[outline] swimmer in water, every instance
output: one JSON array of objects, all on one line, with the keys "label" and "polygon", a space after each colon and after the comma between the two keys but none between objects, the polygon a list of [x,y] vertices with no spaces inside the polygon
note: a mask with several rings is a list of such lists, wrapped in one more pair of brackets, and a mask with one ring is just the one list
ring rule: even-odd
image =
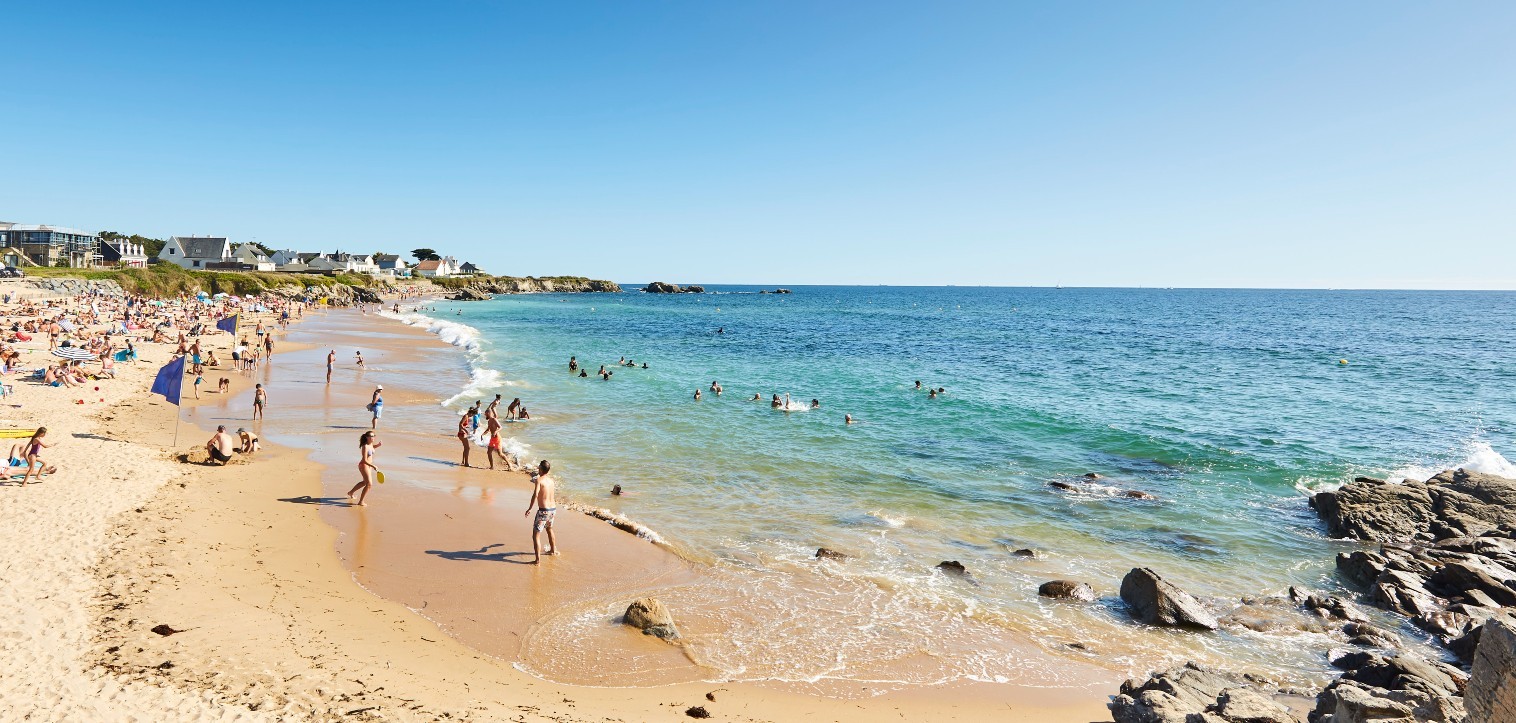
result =
[{"label": "swimmer in water", "polygon": [[721,386],[718,382],[713,380],[709,390],[716,394],[718,397],[721,396],[723,390]]},{"label": "swimmer in water", "polygon": [[919,379],[915,383],[915,389],[919,391],[922,387],[922,383]]},{"label": "swimmer in water", "polygon": [[575,356],[571,356],[569,363],[569,371],[573,372],[578,370],[578,365],[577,360]]},{"label": "swimmer in water", "polygon": [[645,361],[641,366],[642,369],[647,369],[649,368],[647,363]]},{"label": "swimmer in water", "polygon": [[929,399],[934,399],[938,396],[938,392],[934,389],[929,390]]},{"label": "swimmer in water", "polygon": [[581,378],[586,378],[588,375],[587,370],[581,370],[579,376]]},{"label": "swimmer in water", "polygon": [[845,414],[845,424],[850,425],[854,424],[855,422],[854,418],[849,414]]},{"label": "swimmer in water", "polygon": [[693,398],[696,401],[702,401],[702,394],[701,390],[697,388],[694,393]]},{"label": "swimmer in water", "polygon": [[622,496],[623,492],[621,485],[617,484],[612,487],[611,494],[614,496]]},{"label": "swimmer in water", "polygon": [[781,407],[782,403],[778,394],[774,394],[772,398],[771,404],[771,408],[777,409]]},{"label": "swimmer in water", "polygon": [[748,401],[761,401],[761,394],[759,393],[755,393],[754,396]]},{"label": "swimmer in water", "polygon": [[822,406],[818,399],[813,399],[811,403],[811,409],[818,409]]}]

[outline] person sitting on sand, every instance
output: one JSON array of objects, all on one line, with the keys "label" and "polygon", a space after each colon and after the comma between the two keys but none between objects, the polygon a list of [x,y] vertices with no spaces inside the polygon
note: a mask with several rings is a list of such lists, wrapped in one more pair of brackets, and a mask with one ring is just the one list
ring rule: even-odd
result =
[{"label": "person sitting on sand", "polygon": [[355,493],[361,492],[356,502],[357,506],[366,506],[365,500],[368,492],[371,488],[374,474],[378,468],[373,464],[374,452],[382,445],[377,439],[377,432],[371,430],[363,433],[359,440],[360,448],[360,459],[358,466],[361,478],[360,482],[347,492],[347,499],[352,500]]},{"label": "person sitting on sand", "polygon": [[48,431],[46,427],[39,427],[26,444],[24,451],[24,460],[27,466],[26,472],[23,477],[22,486],[26,486],[35,472],[39,479],[44,474],[51,474],[57,472],[57,467],[53,465],[48,465],[40,456],[42,449],[54,446],[57,444],[49,444],[43,441]]},{"label": "person sitting on sand", "polygon": [[223,466],[231,460],[231,455],[234,450],[232,437],[227,433],[225,425],[218,425],[217,430],[205,445],[211,461],[218,462]]},{"label": "person sitting on sand", "polygon": [[240,446],[236,451],[245,455],[251,455],[261,448],[259,437],[245,428],[239,428],[238,435]]},{"label": "person sitting on sand", "polygon": [[549,475],[552,466],[548,460],[543,460],[539,463],[537,471],[532,474],[533,490],[524,516],[532,516],[533,506],[537,509],[534,521],[532,538],[534,554],[533,564],[539,564],[543,553],[540,542],[540,536],[545,530],[548,540],[548,548],[545,554],[552,556],[559,554],[554,535],[553,523],[556,512],[556,505],[554,492],[555,482]]},{"label": "person sitting on sand", "polygon": [[209,350],[204,360],[204,366],[215,368],[219,366],[220,363],[215,354],[214,350]]}]

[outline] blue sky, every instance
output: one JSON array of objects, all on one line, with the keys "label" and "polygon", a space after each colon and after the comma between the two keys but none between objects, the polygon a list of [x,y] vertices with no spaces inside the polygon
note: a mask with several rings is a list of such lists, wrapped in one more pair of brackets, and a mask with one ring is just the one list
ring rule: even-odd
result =
[{"label": "blue sky", "polygon": [[157,235],[220,234],[282,248],[374,251],[433,247],[502,274],[575,274],[626,281],[766,283],[1516,288],[1516,3],[651,3],[515,3],[475,1],[426,3],[9,3],[0,13],[9,47],[0,59],[5,105],[0,121],[0,219]]}]

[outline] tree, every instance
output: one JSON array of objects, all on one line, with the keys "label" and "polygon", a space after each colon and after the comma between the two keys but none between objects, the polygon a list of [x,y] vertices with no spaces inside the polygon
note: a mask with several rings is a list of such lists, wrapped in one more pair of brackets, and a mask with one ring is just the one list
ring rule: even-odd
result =
[{"label": "tree", "polygon": [[428,248],[419,248],[412,251],[412,255],[419,261],[440,260],[440,257],[435,250]]}]

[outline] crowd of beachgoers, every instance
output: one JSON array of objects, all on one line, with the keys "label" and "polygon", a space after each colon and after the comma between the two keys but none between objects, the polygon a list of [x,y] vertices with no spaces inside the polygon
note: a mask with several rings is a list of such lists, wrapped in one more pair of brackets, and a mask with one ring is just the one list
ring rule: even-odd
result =
[{"label": "crowd of beachgoers", "polygon": [[[85,405],[116,378],[117,364],[138,363],[142,348],[171,349],[173,354],[155,363],[184,357],[185,392],[198,398],[207,372],[253,372],[273,353],[274,341],[262,318],[282,326],[302,316],[309,300],[294,300],[271,294],[242,297],[223,294],[185,294],[164,298],[135,294],[113,294],[97,286],[78,293],[47,298],[18,290],[0,294],[5,332],[0,337],[0,369],[5,376],[0,395],[13,396],[16,384],[27,384],[79,397],[75,403]],[[47,458],[46,449],[60,442],[49,440],[47,426],[0,431],[13,441],[7,461],[7,478],[20,478],[22,487],[59,471]],[[202,349],[202,336],[229,332],[239,337],[229,360],[218,359],[213,351]],[[230,379],[220,378],[216,391],[227,393]],[[257,436],[242,439],[249,452]],[[255,325],[251,331],[239,322],[252,318]]]}]

